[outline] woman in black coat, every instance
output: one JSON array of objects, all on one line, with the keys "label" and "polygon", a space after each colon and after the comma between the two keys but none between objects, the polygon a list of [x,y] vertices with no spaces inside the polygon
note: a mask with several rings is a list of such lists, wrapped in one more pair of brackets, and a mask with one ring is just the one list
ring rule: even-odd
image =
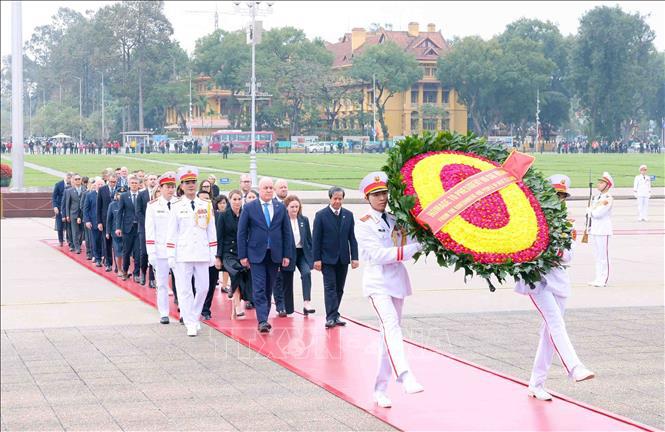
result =
[{"label": "woman in black coat", "polygon": [[282,274],[282,283],[284,291],[284,301],[287,314],[294,313],[293,281],[296,266],[300,272],[304,304],[303,313],[307,315],[316,311],[310,307],[311,297],[311,270],[313,266],[312,241],[312,236],[308,218],[302,215],[302,205],[300,199],[294,195],[288,195],[284,201],[292,230],[291,248],[296,252],[292,255],[296,258],[290,262],[289,266],[281,268]]},{"label": "woman in black coat", "polygon": [[251,275],[249,269],[241,265],[237,254],[237,231],[240,214],[242,210],[242,193],[238,190],[234,190],[229,193],[228,198],[231,205],[220,216],[216,222],[218,246],[216,265],[220,270],[223,266],[230,276],[231,280],[230,291],[233,300],[232,309],[232,319],[245,315],[242,307],[241,309],[240,299],[245,300],[245,308],[249,309],[253,307],[251,303],[252,295]]}]

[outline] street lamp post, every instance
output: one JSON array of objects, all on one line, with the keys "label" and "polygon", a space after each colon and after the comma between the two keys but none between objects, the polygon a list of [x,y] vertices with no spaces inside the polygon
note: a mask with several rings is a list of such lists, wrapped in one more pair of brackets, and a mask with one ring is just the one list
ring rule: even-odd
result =
[{"label": "street lamp post", "polygon": [[[256,20],[256,16],[266,15],[271,12],[272,2],[266,3],[269,9],[262,11],[259,9],[262,2],[258,1],[247,1],[245,4],[248,10],[242,13],[250,16],[250,22],[248,32],[248,41],[251,45],[251,80],[250,84],[251,100],[251,140],[250,163],[249,169],[253,188],[258,186],[256,156],[256,127],[255,123],[256,107],[256,88],[255,59],[256,37],[257,37]],[[242,2],[235,1],[234,4],[238,9]]]},{"label": "street lamp post", "polygon": [[101,130],[102,128],[101,135],[101,139],[102,147],[105,143],[105,116],[104,93],[104,74],[102,71],[101,76]]},{"label": "street lamp post", "polygon": [[79,145],[81,144],[82,140],[82,78],[74,76],[73,78],[80,80],[79,81]]}]

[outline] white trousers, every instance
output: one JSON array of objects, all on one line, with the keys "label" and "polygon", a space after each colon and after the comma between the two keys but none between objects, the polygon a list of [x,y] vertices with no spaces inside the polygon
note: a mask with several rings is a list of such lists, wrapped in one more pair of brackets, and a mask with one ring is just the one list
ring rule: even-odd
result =
[{"label": "white trousers", "polygon": [[160,314],[160,317],[168,317],[170,312],[169,301],[169,267],[167,258],[161,259],[157,258],[154,266],[156,287],[157,303],[158,310]]},{"label": "white trousers", "polygon": [[[178,298],[178,303],[181,316],[185,325],[198,323],[209,287],[209,262],[176,262],[175,276]],[[196,289],[196,296],[191,289],[192,283],[192,276],[194,276],[194,285]]]},{"label": "white trousers", "polygon": [[649,197],[647,196],[639,196],[637,197],[638,209],[638,220],[647,220],[648,218],[648,209]]},{"label": "white trousers", "polygon": [[404,299],[400,298],[396,298],[388,295],[371,295],[369,299],[378,318],[380,323],[380,336],[378,354],[378,371],[375,383],[375,391],[386,391],[393,371],[397,379],[405,372],[409,371],[409,366],[406,358],[401,327],[400,326]]},{"label": "white trousers", "polygon": [[563,317],[565,310],[566,298],[557,296],[550,292],[544,290],[536,294],[530,294],[529,296],[543,319],[540,331],[540,338],[533,366],[530,382],[530,386],[542,386],[547,378],[548,371],[552,363],[554,353],[556,352],[560,358],[563,366],[569,376],[575,367],[581,364],[567,333]]},{"label": "white trousers", "polygon": [[610,236],[604,235],[592,235],[590,236],[593,246],[595,261],[595,277],[594,281],[598,284],[603,285],[607,284],[609,276],[609,256],[608,245]]}]

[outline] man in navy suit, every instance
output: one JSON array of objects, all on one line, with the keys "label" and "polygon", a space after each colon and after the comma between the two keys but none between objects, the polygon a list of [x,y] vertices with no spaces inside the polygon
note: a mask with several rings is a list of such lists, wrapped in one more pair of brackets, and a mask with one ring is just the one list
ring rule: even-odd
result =
[{"label": "man in navy suit", "polygon": [[263,333],[269,332],[271,328],[268,319],[270,311],[272,291],[274,287],[279,266],[287,267],[292,259],[291,240],[292,236],[290,223],[284,205],[273,199],[273,182],[271,178],[263,177],[259,183],[259,199],[246,204],[241,213],[238,225],[238,257],[242,265],[246,267],[251,267],[251,272],[253,291],[253,297],[258,323],[258,330]]},{"label": "man in navy suit", "polygon": [[117,176],[114,174],[110,174],[106,185],[102,186],[97,192],[97,228],[102,234],[102,253],[104,257],[105,269],[108,273],[111,269],[113,260],[112,253],[112,237],[106,238],[106,223],[108,212],[108,208],[113,198],[114,193],[117,182]]},{"label": "man in navy suit", "polygon": [[86,245],[86,248],[91,250],[92,255],[96,265],[96,267],[102,267],[101,259],[102,255],[102,234],[98,229],[98,214],[97,210],[98,194],[97,190],[105,185],[102,179],[98,177],[91,183],[92,185],[85,196],[85,202],[83,214],[83,220],[86,229],[89,233],[90,245]]},{"label": "man in navy suit", "polygon": [[55,221],[59,244],[62,248],[64,241],[64,232],[63,217],[61,214],[61,206],[63,199],[65,187],[70,185],[71,177],[71,171],[65,175],[64,179],[55,183],[52,195],[52,205],[55,217]]},{"label": "man in navy suit", "polygon": [[326,311],[326,328],[337,326],[344,326],[346,323],[340,319],[339,308],[343,294],[349,263],[353,269],[359,267],[358,254],[358,246],[354,232],[354,220],[353,215],[349,210],[342,208],[345,191],[339,187],[332,187],[329,191],[330,205],[316,212],[313,229],[313,247],[314,269],[321,271],[323,275],[324,287],[324,296]]},{"label": "man in navy suit", "polygon": [[130,260],[130,256],[134,258],[133,272],[134,278],[134,282],[139,283],[139,255],[138,232],[138,218],[136,210],[139,188],[139,178],[135,175],[131,175],[128,179],[130,190],[122,194],[118,203],[118,213],[116,223],[116,236],[122,237],[123,245],[123,259],[122,280],[127,280]]}]

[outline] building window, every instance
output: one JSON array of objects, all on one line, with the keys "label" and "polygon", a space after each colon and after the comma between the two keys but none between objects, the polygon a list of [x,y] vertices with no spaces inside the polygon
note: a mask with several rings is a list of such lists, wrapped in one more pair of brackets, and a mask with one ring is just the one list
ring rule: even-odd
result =
[{"label": "building window", "polygon": [[430,118],[425,118],[427,119],[423,119],[423,130],[432,131],[436,130],[436,119]]},{"label": "building window", "polygon": [[424,69],[424,76],[427,77],[435,77],[436,75],[437,68],[433,66],[425,66]]},{"label": "building window", "polygon": [[419,127],[419,121],[418,112],[414,110],[411,114],[411,118],[410,123],[411,127],[410,128],[412,133],[418,131]]},{"label": "building window", "polygon": [[438,90],[438,86],[430,84],[425,84],[423,90],[423,103],[429,103],[436,104],[437,102]]},{"label": "building window", "polygon": [[414,104],[418,104],[418,102],[419,90],[417,86],[411,88],[411,103]]},{"label": "building window", "polygon": [[445,88],[442,92],[443,103],[446,104],[450,103],[449,102],[449,90],[445,90]]}]

